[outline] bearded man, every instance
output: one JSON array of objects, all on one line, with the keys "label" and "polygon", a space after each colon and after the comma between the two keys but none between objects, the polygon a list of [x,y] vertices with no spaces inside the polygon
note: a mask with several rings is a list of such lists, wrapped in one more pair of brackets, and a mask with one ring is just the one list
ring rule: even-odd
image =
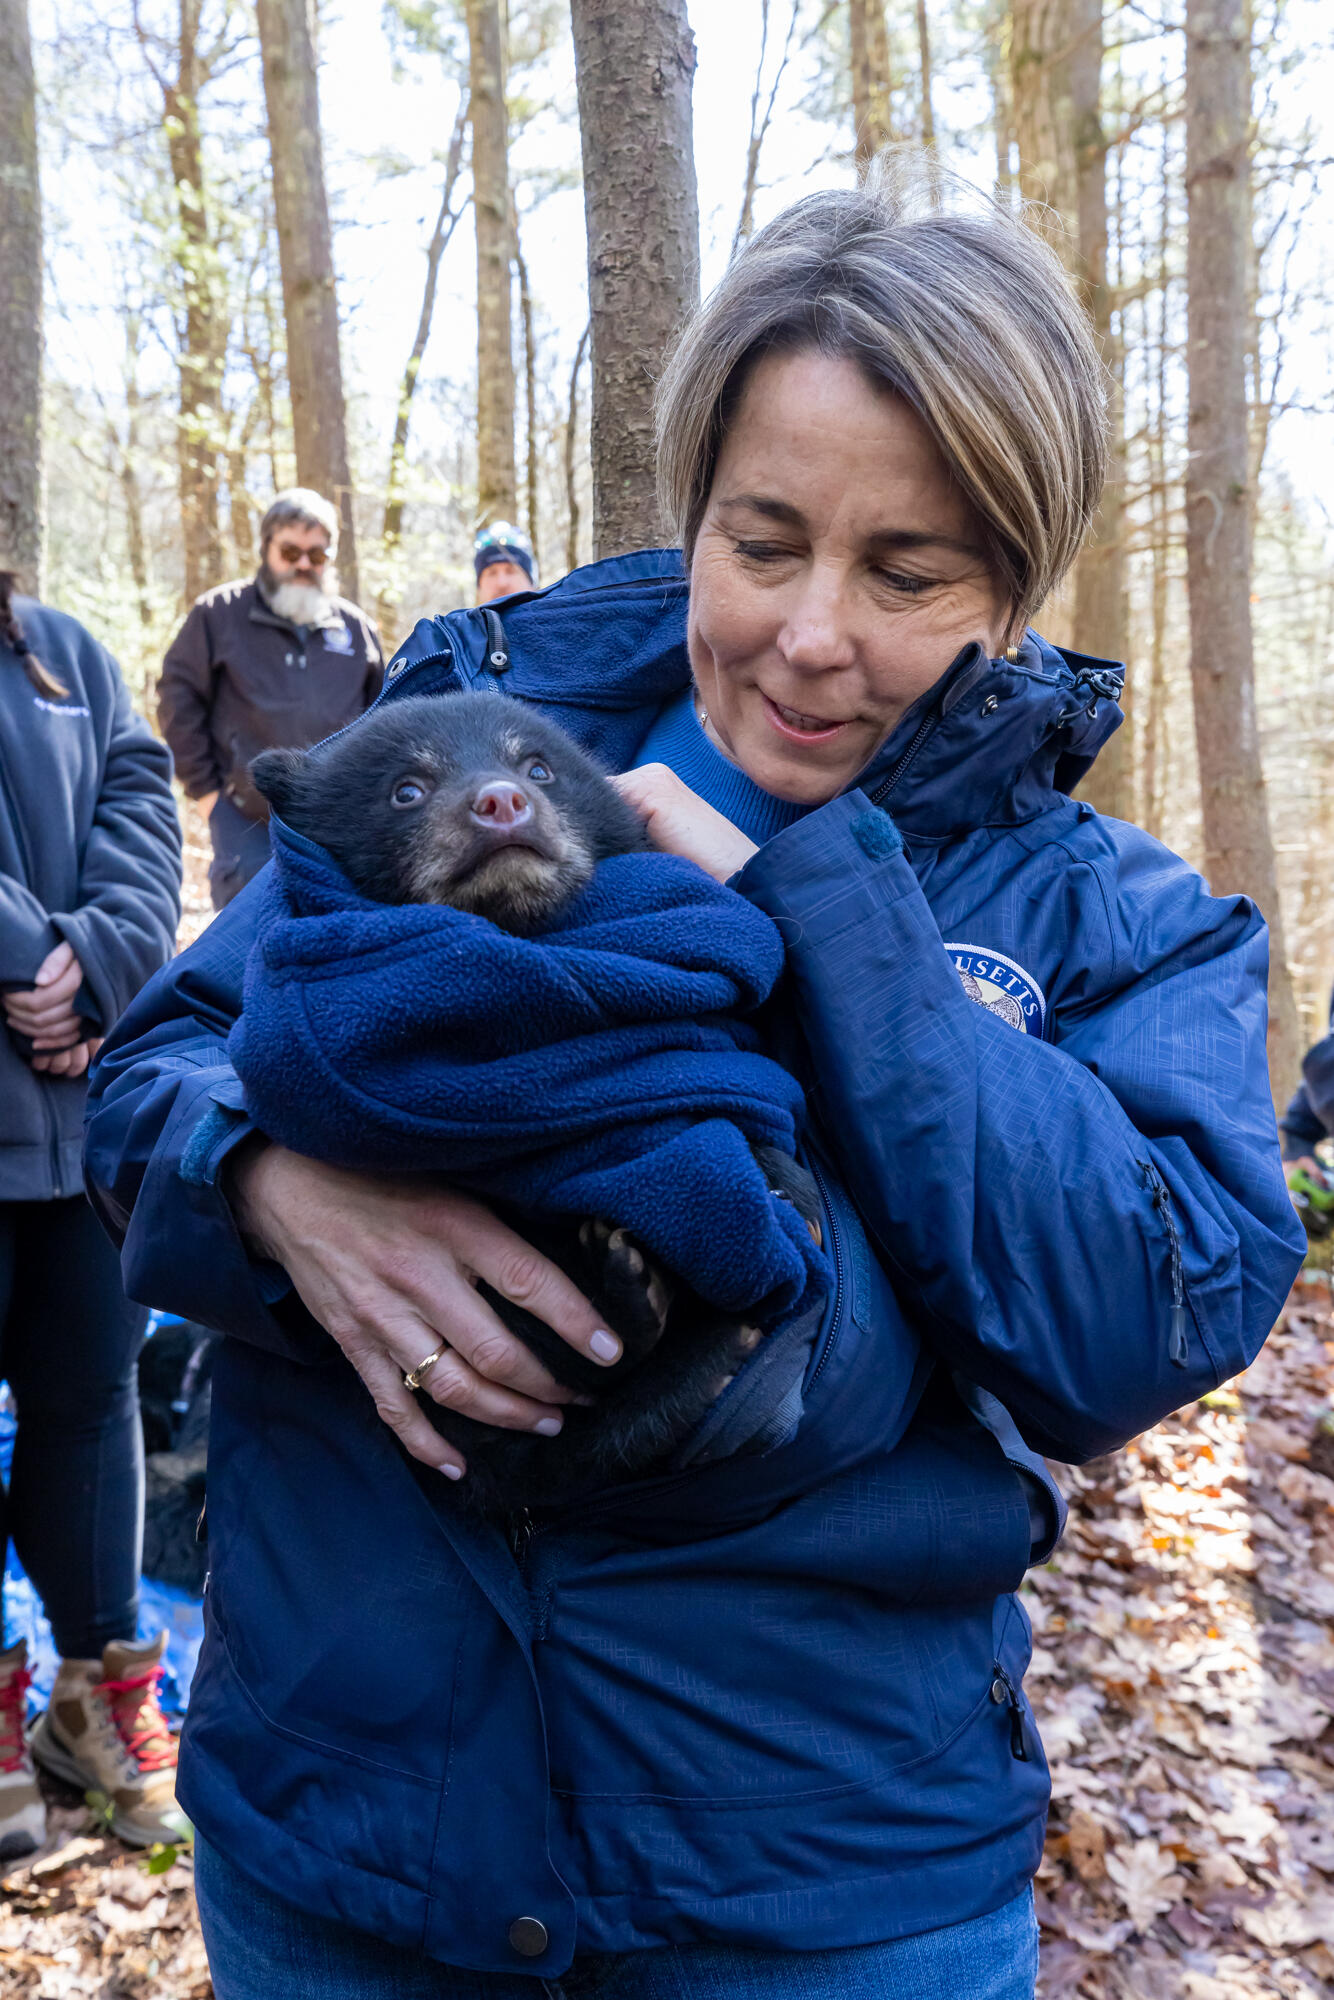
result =
[{"label": "bearded man", "polygon": [[249,780],[248,764],[264,748],[305,748],[345,726],[368,707],[380,690],[384,657],[375,625],[357,606],[335,595],[338,516],[333,506],[314,490],[294,487],[277,495],[260,524],[260,566],[255,579],[221,585],[197,599],[167,654],[158,689],[158,718],[185,790],[208,814],[213,853],[209,885],[215,911],[229,902],[269,859],[268,805]]}]

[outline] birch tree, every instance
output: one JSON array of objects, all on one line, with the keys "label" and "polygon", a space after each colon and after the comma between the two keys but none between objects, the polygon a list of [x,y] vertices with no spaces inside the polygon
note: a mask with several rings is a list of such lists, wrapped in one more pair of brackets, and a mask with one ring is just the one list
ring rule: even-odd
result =
[{"label": "birch tree", "polygon": [[684,0],[572,0],[587,235],[593,383],[591,432],[594,551],[598,558],[662,541],[663,531],[656,500],[652,409],[655,386],[677,329],[699,298],[698,208],[693,155],[692,88],[696,53]]},{"label": "birch tree", "polygon": [[42,238],[34,81],[27,0],[0,0],[0,568],[17,573],[21,589],[36,594],[41,580],[43,531],[42,458]]},{"label": "birch tree", "polygon": [[1246,364],[1251,322],[1249,276],[1253,259],[1249,146],[1251,105],[1249,26],[1245,0],[1186,0],[1187,343],[1189,388],[1186,537],[1191,677],[1203,820],[1204,871],[1215,894],[1245,893],[1256,901],[1270,925],[1270,1067],[1276,1098],[1283,1102],[1296,1079],[1301,1054],[1261,759],[1256,705],[1251,607],[1252,539]]},{"label": "birch tree", "polygon": [[320,126],[313,0],[255,0],[260,39],[286,331],[287,363],[298,481],[324,494],[337,508],[340,518],[339,565],[345,591],[355,600],[359,594],[357,560],[334,268]]}]

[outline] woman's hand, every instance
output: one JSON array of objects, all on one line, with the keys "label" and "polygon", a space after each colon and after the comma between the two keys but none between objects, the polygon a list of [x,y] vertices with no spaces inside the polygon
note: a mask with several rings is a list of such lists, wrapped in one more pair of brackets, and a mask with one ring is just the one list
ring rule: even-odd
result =
[{"label": "woman's hand", "polygon": [[78,1077],[84,1073],[102,1045],[103,1037],[86,1039],[46,1055],[34,1054],[30,1059],[30,1067],[36,1071],[62,1077]]},{"label": "woman's hand", "polygon": [[[39,967],[32,986],[6,994],[2,1000],[9,1027],[30,1040],[36,1052],[59,1051],[71,1053],[78,1039],[81,1020],[71,1004],[83,983],[83,970],[71,946],[64,940],[54,947]],[[80,1068],[88,1066],[86,1055]]]},{"label": "woman's hand", "polygon": [[435,1431],[402,1380],[445,1340],[448,1348],[422,1379],[422,1387],[438,1403],[484,1423],[555,1436],[562,1424],[560,1405],[580,1399],[552,1377],[473,1289],[478,1279],[541,1319],[575,1348],[605,1366],[618,1358],[622,1347],[567,1277],[470,1197],[435,1184],[368,1175],[321,1164],[267,1142],[241,1152],[227,1178],[233,1212],[251,1248],[283,1266],[311,1315],[331,1334],[363,1380],[380,1414],[412,1456],[454,1478],[462,1477],[467,1461]]},{"label": "woman's hand", "polygon": [[653,762],[610,780],[639,813],[655,848],[693,861],[722,884],[739,871],[758,850],[731,822],[691,791],[667,766]]}]

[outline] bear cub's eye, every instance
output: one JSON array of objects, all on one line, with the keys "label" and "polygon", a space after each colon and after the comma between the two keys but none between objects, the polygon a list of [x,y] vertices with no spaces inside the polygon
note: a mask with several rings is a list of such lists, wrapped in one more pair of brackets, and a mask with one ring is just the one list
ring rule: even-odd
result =
[{"label": "bear cub's eye", "polygon": [[530,758],[525,767],[525,775],[534,781],[543,784],[553,782],[554,774],[544,760],[540,758]]},{"label": "bear cub's eye", "polygon": [[417,779],[405,778],[397,782],[391,791],[391,801],[395,806],[410,807],[420,802],[426,795],[426,788]]}]

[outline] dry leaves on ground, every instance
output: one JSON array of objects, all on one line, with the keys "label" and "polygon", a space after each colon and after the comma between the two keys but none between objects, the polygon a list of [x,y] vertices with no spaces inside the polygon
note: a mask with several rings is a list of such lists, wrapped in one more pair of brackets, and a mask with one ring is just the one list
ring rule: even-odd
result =
[{"label": "dry leaves on ground", "polygon": [[1327,1286],[1299,1284],[1282,1322],[1254,1367],[1206,1405],[1192,1405],[1120,1453],[1061,1476],[1071,1500],[1071,1526],[1051,1565],[1031,1576],[1024,1595],[1035,1626],[1035,1658],[1028,1685],[1053,1767],[1053,1809],[1037,1899],[1044,1930],[1042,2000],[1255,2000],[1292,2000],[1334,1992],[1334,1483],[1310,1466],[1310,1442],[1331,1394],[1334,1330]]},{"label": "dry leaves on ground", "polygon": [[195,1907],[190,1859],[178,1859],[162,1873],[153,1873],[117,1841],[91,1830],[88,1810],[62,1789],[63,1803],[49,1807],[49,1841],[39,1857],[11,1867],[0,1881],[0,1995],[5,2000],[167,2000],[209,2000],[212,1993]]}]

